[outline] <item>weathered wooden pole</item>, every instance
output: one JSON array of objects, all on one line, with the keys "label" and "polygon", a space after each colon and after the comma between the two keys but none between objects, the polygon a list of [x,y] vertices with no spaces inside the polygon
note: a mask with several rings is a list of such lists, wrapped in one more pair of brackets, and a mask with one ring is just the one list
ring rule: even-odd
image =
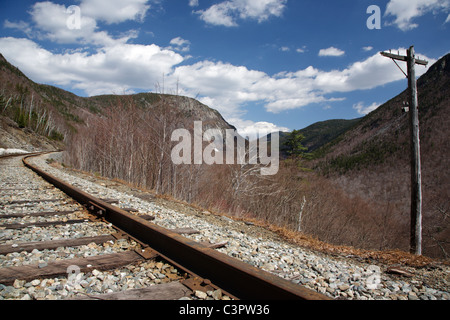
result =
[{"label": "weathered wooden pole", "polygon": [[410,252],[417,255],[422,255],[422,198],[421,175],[420,143],[419,128],[418,103],[417,84],[415,72],[415,64],[427,66],[428,62],[423,60],[416,59],[413,45],[407,51],[407,56],[403,56],[385,52],[381,52],[381,55],[392,59],[401,70],[395,60],[407,62],[407,75],[408,80],[409,98],[410,131],[411,143],[411,210],[410,215],[411,219],[410,232]]},{"label": "weathered wooden pole", "polygon": [[415,68],[416,60],[415,62],[414,46],[411,46],[407,52],[408,81],[409,91],[409,108],[410,122],[411,144],[411,210],[410,249],[411,253],[418,255],[422,255],[422,198],[421,175],[420,141],[419,118],[417,87]]}]

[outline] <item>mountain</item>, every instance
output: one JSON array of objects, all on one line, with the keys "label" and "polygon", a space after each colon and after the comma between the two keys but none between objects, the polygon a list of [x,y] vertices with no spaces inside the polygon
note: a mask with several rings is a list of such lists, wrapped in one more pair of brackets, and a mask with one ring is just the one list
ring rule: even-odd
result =
[{"label": "mountain", "polygon": [[359,118],[357,119],[346,120],[340,119],[323,121],[315,123],[305,128],[300,130],[300,133],[304,135],[303,146],[308,148],[308,152],[312,152],[327,144],[328,142],[332,141],[348,130],[353,126],[361,120]]},{"label": "mountain", "polygon": [[[322,147],[319,151],[322,156],[317,166],[325,173],[341,173],[352,172],[384,163],[393,159],[399,164],[404,165],[409,161],[409,118],[407,113],[403,112],[404,102],[408,101],[408,92],[406,90],[363,118],[354,126],[336,139]],[[419,97],[419,114],[422,154],[424,163],[431,161],[434,167],[448,164],[447,155],[444,151],[448,145],[446,137],[448,133],[449,124],[450,92],[450,53],[437,62],[417,81]]]},{"label": "mountain", "polygon": [[[85,124],[86,120],[101,116],[112,106],[117,104],[119,100],[133,103],[140,108],[152,108],[164,105],[177,112],[179,123],[181,127],[192,125],[194,121],[202,121],[204,130],[213,128],[222,129],[236,129],[225,121],[218,111],[214,110],[192,98],[165,94],[151,93],[142,93],[131,95],[105,95],[89,97],[80,97],[72,93],[53,86],[35,83],[31,80],[16,67],[12,65],[0,54],[0,110],[2,137],[0,141],[0,147],[13,147],[18,143],[31,150],[42,148],[49,149],[63,148],[63,142]],[[12,137],[20,135],[24,132],[39,138],[41,143],[33,142],[34,146],[28,146],[23,142]],[[15,130],[13,134],[7,132]]]},{"label": "mountain", "polygon": [[[320,157],[313,162],[315,168],[345,190],[348,194],[366,199],[381,210],[389,210],[392,219],[396,219],[409,233],[410,179],[410,134],[408,113],[403,112],[404,102],[408,100],[408,91],[406,90],[363,118],[354,126],[336,139],[319,149],[315,154]],[[447,256],[450,252],[450,245],[448,241],[450,234],[449,222],[446,218],[450,211],[450,142],[448,138],[450,134],[450,53],[438,60],[417,82],[418,88],[422,172],[424,241],[428,251],[440,252]]]},{"label": "mountain", "polygon": [[[361,120],[359,118],[350,120],[338,119],[328,120],[315,123],[298,131],[305,137],[302,141],[302,145],[308,149],[304,153],[313,153],[322,147],[340,136]],[[279,131],[280,152],[283,158],[287,158],[289,148],[285,144],[286,139],[290,134],[290,132],[285,132]],[[271,133],[266,136],[267,141],[271,141]]]}]

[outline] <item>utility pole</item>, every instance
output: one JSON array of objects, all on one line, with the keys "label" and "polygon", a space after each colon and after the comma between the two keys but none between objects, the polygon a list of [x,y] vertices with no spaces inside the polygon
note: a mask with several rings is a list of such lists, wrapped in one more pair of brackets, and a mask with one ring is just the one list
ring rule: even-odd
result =
[{"label": "utility pole", "polygon": [[396,60],[407,62],[407,73],[409,93],[409,109],[411,144],[411,211],[410,240],[410,252],[417,255],[422,255],[422,198],[421,175],[420,142],[419,131],[418,102],[417,85],[415,71],[415,64],[427,66],[428,61],[416,59],[413,45],[407,51],[407,56],[396,55],[391,53],[381,52],[381,55],[392,59],[397,66],[403,71],[396,62]]}]

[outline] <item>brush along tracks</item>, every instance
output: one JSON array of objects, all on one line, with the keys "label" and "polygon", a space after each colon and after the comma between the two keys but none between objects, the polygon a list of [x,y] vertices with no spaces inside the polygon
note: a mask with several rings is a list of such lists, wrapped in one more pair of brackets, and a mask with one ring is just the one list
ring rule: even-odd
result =
[{"label": "brush along tracks", "polygon": [[[2,168],[0,203],[1,208],[0,265],[0,297],[18,299],[62,298],[109,299],[176,299],[194,295],[199,298],[280,299],[327,300],[327,297],[213,250],[223,244],[203,244],[184,238],[181,234],[196,231],[189,228],[169,230],[150,223],[151,215],[137,215],[113,205],[114,200],[96,198],[53,176],[48,175],[25,159],[23,167],[20,157],[0,160]],[[46,180],[39,179],[30,169]]]}]

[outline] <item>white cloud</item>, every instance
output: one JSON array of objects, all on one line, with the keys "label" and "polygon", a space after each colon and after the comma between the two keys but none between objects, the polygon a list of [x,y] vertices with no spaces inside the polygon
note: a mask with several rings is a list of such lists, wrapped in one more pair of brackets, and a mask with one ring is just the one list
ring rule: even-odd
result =
[{"label": "white cloud", "polygon": [[334,56],[336,57],[341,56],[345,54],[345,51],[343,51],[339,49],[334,47],[332,47],[325,49],[321,49],[319,52],[319,56]]},{"label": "white cloud", "polygon": [[[376,53],[365,60],[356,62],[352,64],[345,69],[341,70],[334,70],[326,72],[321,71],[317,71],[314,77],[315,88],[320,88],[324,93],[341,92],[348,92],[358,90],[362,90],[371,89],[398,80],[404,79],[404,76],[390,59],[385,58],[378,53]],[[416,68],[416,75],[419,76],[425,73],[428,68]],[[436,60],[420,55],[431,62],[428,66],[433,64]],[[397,51],[406,54],[406,49],[400,47]],[[402,67],[406,68],[406,64]]]},{"label": "white cloud", "polygon": [[[377,53],[364,60],[356,62],[343,69],[327,71],[311,67],[293,72],[282,72],[271,76],[263,72],[222,62],[202,61],[189,65],[178,65],[187,59],[173,50],[153,45],[128,44],[124,41],[110,39],[109,43],[92,52],[83,49],[57,54],[44,49],[30,39],[0,38],[0,46],[5,57],[20,68],[33,80],[39,82],[67,86],[85,91],[87,95],[116,92],[120,93],[132,90],[152,90],[164,74],[166,88],[176,88],[178,83],[182,94],[199,97],[202,102],[218,110],[227,118],[241,117],[245,115],[245,104],[252,103],[263,105],[268,112],[277,113],[298,108],[315,103],[331,102],[339,100],[331,94],[369,89],[405,78],[392,62]],[[187,40],[178,37],[171,40],[171,45],[182,49],[190,44]],[[426,72],[427,68],[416,68],[417,77]],[[431,66],[435,61],[420,54],[421,58],[429,60]],[[48,24],[50,30],[59,23],[57,18],[55,24]],[[94,32],[90,37],[99,36],[99,32]],[[58,39],[64,39],[64,34],[58,34]],[[398,51],[405,52],[401,47]]]},{"label": "white cloud", "polygon": [[29,12],[34,23],[34,30],[32,33],[37,39],[47,39],[59,43],[74,43],[91,44],[103,46],[113,45],[115,43],[125,43],[130,39],[136,37],[136,32],[132,30],[122,35],[118,38],[114,38],[105,31],[98,31],[97,21],[92,17],[84,13],[84,11],[80,9],[80,24],[79,28],[69,28],[67,23],[72,13],[65,6],[46,1],[34,4]]},{"label": "white cloud", "polygon": [[[305,69],[294,72],[282,72],[272,76],[260,71],[250,70],[242,66],[236,66],[222,62],[202,61],[195,64],[176,67],[172,77],[177,79],[187,95],[195,96],[199,95],[202,102],[220,111],[227,118],[245,114],[243,107],[248,103],[255,103],[262,104],[268,112],[279,113],[288,110],[297,109],[310,104],[337,101],[341,102],[342,98],[330,97],[331,94],[370,89],[395,81],[404,79],[403,75],[391,61],[376,53],[365,60],[356,62],[341,70],[322,71],[311,66]],[[418,77],[426,72],[427,68],[416,68]],[[431,66],[435,60],[427,58],[421,55],[424,59],[428,59]],[[397,50],[405,53],[405,48]]]},{"label": "white cloud", "polygon": [[213,5],[207,9],[196,11],[196,13],[200,15],[200,18],[209,24],[229,27],[238,26],[236,19],[249,19],[256,20],[259,22],[267,21],[271,16],[280,17],[284,11],[287,0],[229,0]]},{"label": "white cloud", "polygon": [[96,20],[104,21],[109,24],[124,22],[128,20],[143,21],[147,12],[151,8],[148,4],[149,0],[82,0],[80,6],[82,15],[86,15]]},{"label": "white cloud", "polygon": [[232,118],[228,121],[233,124],[240,135],[244,137],[248,137],[252,140],[258,137],[262,137],[270,133],[282,131],[283,132],[287,132],[292,131],[288,128],[278,126],[272,123],[266,122],[255,122],[248,120],[243,120],[239,118]]},{"label": "white cloud", "polygon": [[4,26],[5,28],[9,28],[16,29],[23,32],[28,36],[31,36],[32,34],[32,29],[29,23],[22,21],[16,22],[12,22],[7,19],[4,22]]},{"label": "white cloud", "polygon": [[155,45],[143,45],[121,44],[103,48],[92,54],[82,51],[67,52],[63,54],[55,54],[41,47],[30,39],[0,38],[0,45],[3,54],[8,61],[17,66],[32,79],[37,82],[67,86],[85,91],[89,95],[112,93],[120,94],[135,89],[152,90],[157,82],[161,81],[162,75],[172,72],[174,66],[182,62],[184,58],[175,52],[163,49]]},{"label": "white cloud", "polygon": [[[271,77],[262,71],[250,70],[243,66],[236,66],[221,62],[202,61],[192,65],[178,66],[172,76],[177,79],[188,95],[194,95],[199,94],[202,102],[218,110],[227,118],[245,114],[241,107],[248,103],[262,103],[268,112],[277,113],[286,110],[298,108],[309,104],[328,100],[319,91],[312,88],[312,81],[305,76],[292,76],[288,74],[282,74]],[[309,69],[298,74],[308,74]]]},{"label": "white cloud", "polygon": [[355,109],[358,113],[360,115],[364,116],[377,109],[381,104],[377,103],[374,103],[366,107],[363,102],[359,102],[359,103],[353,105],[353,109]]},{"label": "white cloud", "polygon": [[[137,36],[137,31],[133,30],[128,31],[115,37],[111,35],[107,32],[98,30],[98,21],[103,21],[109,24],[123,22],[129,20],[142,21],[151,5],[147,4],[150,0],[82,0],[79,6],[75,6],[78,10],[70,10],[75,7],[68,7],[48,1],[35,3],[31,8],[29,14],[31,15],[32,25],[22,21],[18,22],[5,21],[3,26],[22,30],[29,38],[44,39],[59,43],[65,43],[91,44],[101,46],[108,46],[117,43],[125,43],[129,40]],[[76,28],[72,28],[67,24],[71,19],[77,19],[79,24]]]},{"label": "white cloud", "polygon": [[271,16],[280,17],[284,11],[287,0],[233,0],[237,5],[238,10],[240,18],[245,19],[249,18],[256,19],[260,22],[264,21],[270,18]]},{"label": "white cloud", "polygon": [[199,5],[199,1],[197,0],[189,0],[189,6],[194,7],[198,6]]},{"label": "white cloud", "polygon": [[260,96],[259,92],[254,86],[261,82],[261,80],[267,78],[266,74],[259,71],[249,70],[245,67],[241,66],[236,66],[220,62],[202,61],[192,65],[180,66],[176,68],[173,74],[174,79],[178,79],[181,87],[186,91],[186,94],[193,96],[200,94],[200,100],[207,105],[219,110],[225,118],[243,114],[241,107],[242,104],[263,100],[265,96]]},{"label": "white cloud", "polygon": [[202,10],[195,12],[200,14],[201,19],[207,23],[213,25],[223,26],[230,27],[237,26],[237,24],[232,17],[232,13],[234,9],[231,2],[221,2],[223,3],[216,4],[212,6],[208,9],[204,11]]},{"label": "white cloud", "polygon": [[188,52],[190,49],[190,41],[184,39],[180,37],[176,37],[170,41],[171,46],[166,49],[182,52]]},{"label": "white cloud", "polygon": [[396,19],[392,23],[402,30],[407,31],[418,27],[418,24],[413,22],[414,19],[424,15],[430,12],[436,14],[441,12],[448,13],[450,10],[450,0],[390,0],[386,8],[385,16],[392,16]]},{"label": "white cloud", "polygon": [[364,52],[365,51],[368,52],[368,51],[372,51],[373,49],[373,47],[371,46],[367,46],[362,48]]}]

